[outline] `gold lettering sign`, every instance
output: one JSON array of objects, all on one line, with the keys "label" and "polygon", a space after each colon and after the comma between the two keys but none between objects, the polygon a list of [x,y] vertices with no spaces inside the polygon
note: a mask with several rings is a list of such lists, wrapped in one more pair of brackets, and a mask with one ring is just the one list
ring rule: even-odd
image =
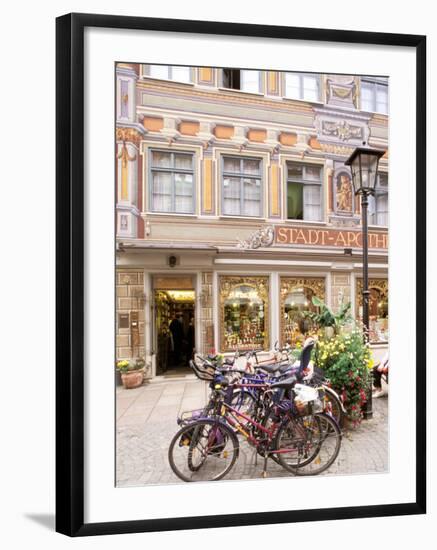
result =
[{"label": "gold lettering sign", "polygon": [[[292,245],[323,246],[330,246],[342,248],[362,248],[362,231],[350,230],[323,229],[305,228],[301,228],[286,226],[277,226],[275,233],[275,245]],[[387,233],[381,232],[369,232],[368,237],[368,246],[372,249],[388,249],[388,237]]]}]

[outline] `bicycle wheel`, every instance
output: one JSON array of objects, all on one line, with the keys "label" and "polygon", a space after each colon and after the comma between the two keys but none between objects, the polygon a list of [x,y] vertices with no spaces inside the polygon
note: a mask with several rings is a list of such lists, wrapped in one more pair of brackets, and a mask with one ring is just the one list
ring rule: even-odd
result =
[{"label": "bicycle wheel", "polygon": [[318,413],[310,416],[292,417],[281,426],[277,435],[275,449],[279,451],[277,455],[279,463],[285,468],[296,475],[317,475],[328,469],[336,459],[340,451],[342,435],[336,421],[329,415],[325,413]]},{"label": "bicycle wheel", "polygon": [[171,441],[168,454],[170,466],[175,474],[181,479],[188,482],[199,481],[215,481],[224,477],[232,468],[238,456],[239,447],[237,438],[230,428],[221,421],[210,419],[212,420],[199,420],[181,428],[176,434]]},{"label": "bicycle wheel", "polygon": [[324,387],[322,391],[323,391],[323,411],[333,417],[339,426],[341,426],[343,421],[343,411],[341,403],[339,397],[328,387]]},{"label": "bicycle wheel", "polygon": [[256,401],[255,397],[251,393],[247,391],[241,390],[237,390],[232,394],[232,398],[230,404],[230,405],[241,412],[250,416],[253,412],[255,407]]}]

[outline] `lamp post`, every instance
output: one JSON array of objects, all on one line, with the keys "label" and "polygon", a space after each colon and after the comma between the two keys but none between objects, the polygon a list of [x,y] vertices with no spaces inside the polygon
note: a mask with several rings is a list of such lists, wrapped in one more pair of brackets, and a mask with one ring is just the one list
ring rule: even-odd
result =
[{"label": "lamp post", "polygon": [[[363,322],[365,330],[365,339],[368,340],[369,336],[369,300],[368,277],[368,212],[369,196],[375,194],[375,187],[377,183],[379,159],[383,156],[384,151],[373,149],[360,147],[355,149],[344,165],[351,166],[352,181],[355,195],[361,195],[362,224],[363,272],[363,289],[362,293],[363,309]],[[370,385],[368,392],[364,415],[364,419],[371,419],[373,415],[372,404],[372,385]]]}]

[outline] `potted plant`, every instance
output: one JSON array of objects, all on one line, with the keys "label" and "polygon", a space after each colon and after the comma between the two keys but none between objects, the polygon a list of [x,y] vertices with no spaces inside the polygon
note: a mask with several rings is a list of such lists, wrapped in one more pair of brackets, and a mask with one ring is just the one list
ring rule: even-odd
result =
[{"label": "potted plant", "polygon": [[138,357],[137,358],[128,360],[127,359],[121,360],[117,362],[117,369],[121,374],[121,380],[123,385],[125,389],[130,389],[138,387],[142,385],[144,377],[144,370],[145,362],[144,358]]},{"label": "potted plant", "polygon": [[324,330],[325,336],[327,338],[331,338],[339,332],[340,328],[346,324],[351,318],[350,310],[351,306],[350,302],[341,305],[338,313],[334,313],[324,302],[315,296],[312,296],[312,304],[318,308],[318,312],[306,312],[306,315],[318,326]]},{"label": "potted plant", "polygon": [[336,334],[332,339],[320,339],[314,353],[315,364],[322,369],[329,380],[333,388],[340,396],[345,406],[350,425],[355,426],[362,420],[362,408],[366,401],[367,392],[371,383],[371,369],[373,365],[369,344],[364,343],[363,332],[357,327],[349,333]]}]

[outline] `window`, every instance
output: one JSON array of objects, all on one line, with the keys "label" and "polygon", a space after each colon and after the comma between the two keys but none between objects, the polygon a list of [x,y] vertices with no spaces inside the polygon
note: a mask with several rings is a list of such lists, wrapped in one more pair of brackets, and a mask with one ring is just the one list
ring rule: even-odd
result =
[{"label": "window", "polygon": [[[369,279],[368,283],[369,293],[369,336],[370,342],[375,342],[388,341],[389,336],[388,297],[388,279]],[[356,294],[358,318],[362,321],[363,309],[363,303],[362,299],[363,283],[362,279],[356,279]]]},{"label": "window", "polygon": [[322,177],[322,169],[320,166],[299,164],[291,162],[287,164],[287,218],[290,219],[316,221],[321,221],[322,217],[321,201]]},{"label": "window", "polygon": [[194,213],[194,180],[193,157],[193,153],[158,151],[151,151],[151,180],[150,185],[151,191],[150,195],[151,211],[158,212],[183,213]]},{"label": "window", "polygon": [[370,80],[361,80],[361,110],[388,114],[388,85],[386,81]]},{"label": "window", "polygon": [[262,215],[261,160],[257,159],[225,156],[223,157],[222,192],[223,196],[222,209],[222,213],[226,215],[247,216],[256,217]]},{"label": "window", "polygon": [[315,296],[324,302],[325,296],[325,279],[321,278],[310,278],[306,279],[296,278],[281,277],[280,281],[281,311],[281,340],[282,344],[289,343],[294,347],[298,341],[302,343],[305,339],[305,334],[314,328],[307,313],[319,313],[319,308],[313,304],[312,300]]},{"label": "window", "polygon": [[223,79],[222,84],[224,88],[234,89],[254,93],[260,93],[260,72],[252,70],[227,69],[223,69]]},{"label": "window", "polygon": [[149,76],[155,78],[178,81],[187,83],[191,82],[191,71],[190,67],[180,66],[153,65],[149,65]]},{"label": "window", "polygon": [[237,276],[220,276],[221,332],[221,351],[231,351],[258,348],[267,349],[269,344],[268,332],[269,320],[268,302],[269,298],[269,288],[268,277],[258,276],[251,277]]},{"label": "window", "polygon": [[298,99],[317,102],[320,101],[320,80],[318,75],[298,73],[285,73],[285,97],[293,99]]},{"label": "window", "polygon": [[388,175],[380,173],[378,176],[378,180],[375,189],[375,196],[369,195],[369,223],[375,225],[388,226]]}]

